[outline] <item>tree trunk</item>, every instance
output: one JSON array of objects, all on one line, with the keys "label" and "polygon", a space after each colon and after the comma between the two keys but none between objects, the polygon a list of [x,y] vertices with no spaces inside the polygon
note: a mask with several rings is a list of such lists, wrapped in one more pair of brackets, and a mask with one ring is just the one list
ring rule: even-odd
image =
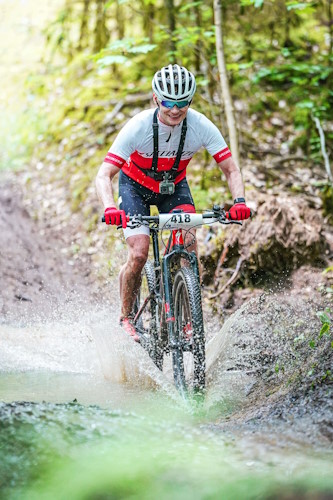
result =
[{"label": "tree trunk", "polygon": [[[196,74],[200,73],[201,65],[201,60],[202,42],[200,38],[200,36],[196,42],[194,52],[195,62],[195,66]],[[196,4],[194,6],[194,12],[196,25],[199,29],[200,28],[202,24],[201,17],[200,5]]]},{"label": "tree trunk", "polygon": [[216,49],[220,80],[222,99],[224,104],[227,123],[229,133],[230,147],[235,163],[240,166],[239,157],[238,139],[234,116],[233,105],[229,87],[229,83],[227,73],[224,53],[222,21],[222,9],[221,0],[214,0],[214,20],[216,31]]},{"label": "tree trunk", "polygon": [[87,41],[88,29],[88,22],[89,10],[90,0],[84,0],[83,6],[83,10],[81,20],[80,33],[78,46],[78,50],[80,51],[88,45]]},{"label": "tree trunk", "polygon": [[142,3],[141,7],[143,14],[143,28],[145,35],[149,38],[149,42],[153,44],[154,36],[154,28],[155,8],[154,4],[151,0],[146,6],[146,2],[143,0]]},{"label": "tree trunk", "polygon": [[165,0],[165,4],[169,21],[170,41],[169,45],[171,54],[171,63],[175,63],[175,58],[176,46],[174,38],[174,34],[176,26],[174,0]]},{"label": "tree trunk", "polygon": [[327,8],[328,20],[329,40],[329,44],[330,50],[329,48],[329,52],[331,56],[333,53],[333,16],[332,7],[333,3],[332,0],[327,0]]},{"label": "tree trunk", "polygon": [[106,44],[108,38],[106,24],[105,11],[104,7],[105,5],[105,0],[96,0],[96,21],[94,35],[95,33],[94,50],[95,52],[99,52]]},{"label": "tree trunk", "polygon": [[121,40],[124,38],[125,34],[125,29],[124,16],[123,7],[119,2],[119,0],[117,0],[116,3],[116,17],[117,29],[118,39]]}]

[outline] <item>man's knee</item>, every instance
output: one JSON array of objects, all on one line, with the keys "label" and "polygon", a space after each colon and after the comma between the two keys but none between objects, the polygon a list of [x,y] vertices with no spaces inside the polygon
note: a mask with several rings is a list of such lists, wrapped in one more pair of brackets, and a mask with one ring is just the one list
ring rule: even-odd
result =
[{"label": "man's knee", "polygon": [[132,263],[136,267],[140,268],[142,269],[146,262],[148,257],[148,252],[145,252],[143,249],[139,248],[138,249],[134,249],[131,253],[130,259]]},{"label": "man's knee", "polygon": [[149,238],[141,238],[143,237],[137,238],[133,237],[132,241],[128,242],[129,243],[129,256],[128,260],[133,267],[140,269],[142,269],[147,260],[148,256],[149,248]]}]

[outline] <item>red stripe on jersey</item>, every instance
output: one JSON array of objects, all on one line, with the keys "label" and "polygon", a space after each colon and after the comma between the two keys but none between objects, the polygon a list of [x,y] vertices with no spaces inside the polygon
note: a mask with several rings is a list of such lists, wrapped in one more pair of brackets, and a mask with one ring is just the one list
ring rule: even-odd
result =
[{"label": "red stripe on jersey", "polygon": [[104,162],[109,163],[121,169],[126,161],[122,158],[112,153],[108,152],[104,160]]},{"label": "red stripe on jersey", "polygon": [[[132,161],[125,164],[122,170],[125,174],[136,182],[145,187],[151,190],[156,193],[159,193],[159,186],[160,182],[156,181],[152,178],[146,175],[140,168],[136,167]],[[177,184],[186,177],[186,167],[190,160],[189,158],[188,160],[184,160],[180,161],[179,168],[180,172],[175,181],[175,184]]]},{"label": "red stripe on jersey", "polygon": [[219,163],[225,160],[230,157],[231,157],[231,153],[228,147],[227,147],[222,150],[214,155],[214,159],[215,159],[217,163]]},{"label": "red stripe on jersey", "polygon": [[[141,155],[136,151],[129,157],[135,164],[144,169],[150,169],[152,166],[152,157],[147,158]],[[158,164],[157,162],[158,171],[166,171],[171,169],[175,162],[176,156],[171,157],[158,157]],[[180,171],[184,169],[188,164],[190,162],[191,158],[190,159],[182,160],[180,161],[178,169]]]}]

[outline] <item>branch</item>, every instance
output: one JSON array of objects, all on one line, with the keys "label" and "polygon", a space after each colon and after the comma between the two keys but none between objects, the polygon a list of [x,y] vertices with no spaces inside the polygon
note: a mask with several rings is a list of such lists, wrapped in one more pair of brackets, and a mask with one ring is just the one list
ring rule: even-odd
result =
[{"label": "branch", "polygon": [[222,288],[222,289],[218,291],[218,292],[208,297],[209,300],[214,299],[220,295],[231,285],[237,280],[238,275],[240,271],[241,265],[244,259],[241,256],[238,260],[235,270],[232,276]]},{"label": "branch", "polygon": [[316,117],[312,116],[318,130],[320,139],[321,149],[324,160],[325,168],[329,179],[333,184],[333,175],[330,166],[328,154],[327,155],[325,144],[325,137],[324,132],[320,123],[320,120]]}]

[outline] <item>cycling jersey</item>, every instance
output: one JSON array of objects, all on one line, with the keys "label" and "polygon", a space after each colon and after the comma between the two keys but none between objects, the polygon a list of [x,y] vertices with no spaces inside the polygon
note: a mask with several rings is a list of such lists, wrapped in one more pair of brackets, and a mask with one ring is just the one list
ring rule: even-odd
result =
[{"label": "cycling jersey", "polygon": [[[104,161],[116,166],[123,171],[126,175],[139,184],[155,193],[159,193],[159,181],[145,174],[144,170],[152,168],[153,148],[153,128],[152,128],[154,109],[149,109],[139,113],[129,120],[119,133],[109,151]],[[190,108],[187,113],[187,132],[184,146],[175,181],[175,185],[186,177],[186,168],[193,156],[201,147],[205,147],[210,154],[215,158],[216,162],[220,163],[231,156],[231,152],[217,127],[204,115]],[[169,126],[158,120],[159,126],[159,144],[157,170],[158,172],[170,170],[174,164],[180,140],[182,125]]]}]

